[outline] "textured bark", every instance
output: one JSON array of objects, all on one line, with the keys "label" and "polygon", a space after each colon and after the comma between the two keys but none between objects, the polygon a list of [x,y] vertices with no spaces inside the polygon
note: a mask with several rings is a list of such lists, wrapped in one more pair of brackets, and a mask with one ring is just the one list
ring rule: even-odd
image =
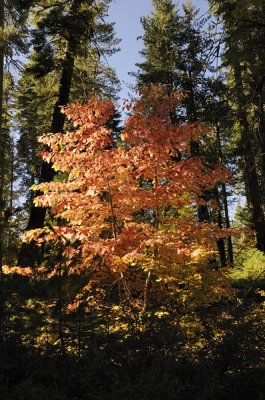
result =
[{"label": "textured bark", "polygon": [[256,106],[257,113],[256,118],[258,122],[258,128],[256,133],[256,137],[257,143],[259,147],[259,150],[261,162],[262,177],[263,187],[263,191],[265,188],[265,120],[264,103],[263,96],[265,80],[265,76],[263,76],[259,85],[258,86],[256,95],[256,99],[257,107]]},{"label": "textured bark", "polygon": [[[4,236],[5,216],[5,209],[4,188],[4,175],[5,153],[5,145],[4,147],[5,142],[3,138],[3,92],[4,70],[4,44],[1,40],[0,45],[0,146],[0,191],[0,277],[2,281],[3,269],[3,240]],[[0,0],[0,28],[3,33],[4,30],[4,0]]]},{"label": "textured bark", "polygon": [[[54,133],[62,132],[63,130],[65,119],[65,115],[61,113],[61,106],[65,106],[68,104],[70,92],[72,76],[73,75],[74,59],[69,50],[66,53],[65,59],[63,65],[62,72],[59,89],[58,99],[55,105],[53,115],[51,128],[51,132]],[[46,209],[42,207],[32,207],[30,214],[27,230],[32,229],[39,228],[43,227],[46,211]],[[45,162],[43,162],[41,170],[40,178],[40,182],[50,182],[54,177],[54,170],[52,169],[52,165]],[[36,193],[37,196],[41,193]]]},{"label": "textured bark", "polygon": [[[55,103],[51,127],[51,132],[54,133],[62,132],[63,130],[65,119],[65,115],[61,113],[61,106],[65,106],[68,104],[74,67],[74,58],[71,52],[71,43],[68,43],[68,48],[66,52],[64,62],[63,62],[59,88],[58,99]],[[23,244],[18,259],[18,265],[23,266],[32,265],[38,261],[38,257],[40,257],[40,252],[34,244]],[[28,220],[27,230],[39,228],[43,228],[46,212],[46,208],[42,207],[36,207],[32,206],[30,211],[29,222]],[[51,164],[43,162],[40,177],[40,182],[50,182],[54,177],[54,171]],[[36,196],[40,195],[40,192],[36,192]]]},{"label": "textured bark", "polygon": [[[219,255],[220,263],[221,267],[227,266],[226,265],[226,255],[225,242],[223,238],[221,238],[217,240],[217,244]],[[217,211],[217,218],[218,226],[219,228],[223,228],[223,218],[222,214],[221,209],[220,195],[218,190],[216,187],[215,194],[216,199],[219,207]]]},{"label": "textured bark", "polygon": [[[226,229],[231,227],[229,215],[228,198],[227,194],[226,185],[222,183],[221,188],[222,198],[223,207],[224,209],[225,225]],[[230,265],[233,265],[234,260],[233,257],[233,245],[231,236],[230,235],[227,239],[228,260],[229,260]],[[223,163],[223,155],[220,136],[220,130],[218,125],[216,129],[217,144],[220,162]]]},{"label": "textured bark", "polygon": [[[189,75],[189,84],[188,84],[186,89],[188,90],[189,95],[187,99],[187,115],[189,122],[196,122],[197,120],[197,114],[195,101],[194,94],[194,90],[193,86],[191,72]],[[197,211],[198,221],[201,222],[209,222],[210,216],[209,218],[209,213],[207,205],[200,205],[197,207]],[[190,147],[191,151],[191,156],[194,157],[199,157],[201,156],[200,145],[198,141],[191,141]],[[204,200],[204,198],[202,195],[202,199]]]},{"label": "textured bark", "polygon": [[264,252],[265,250],[265,223],[262,205],[262,197],[260,191],[258,176],[256,168],[255,150],[253,147],[253,140],[251,140],[251,133],[245,109],[246,102],[242,80],[241,73],[241,67],[237,62],[234,66],[234,76],[237,93],[238,115],[238,119],[240,124],[241,130],[242,154],[245,163],[244,174],[244,178],[249,198],[252,208],[252,218],[254,227],[256,234],[256,245],[258,249]]},{"label": "textured bark", "polygon": [[[225,218],[225,226],[226,228],[230,228],[231,227],[229,215],[229,210],[228,205],[227,194],[226,185],[224,184],[222,184],[222,199],[224,208]],[[232,237],[230,235],[227,239],[228,245],[228,258],[231,265],[233,265],[234,262],[233,249]]]}]

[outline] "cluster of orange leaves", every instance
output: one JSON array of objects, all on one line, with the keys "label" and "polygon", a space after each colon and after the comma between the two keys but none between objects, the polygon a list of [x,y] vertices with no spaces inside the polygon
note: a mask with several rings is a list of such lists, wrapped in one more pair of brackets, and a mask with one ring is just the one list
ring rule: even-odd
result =
[{"label": "cluster of orange leaves", "polygon": [[[152,257],[157,259],[162,269],[166,263],[179,265],[205,260],[210,257],[215,250],[216,239],[226,236],[231,233],[212,224],[198,222],[196,216],[196,205],[204,203],[202,196],[204,191],[212,188],[219,182],[226,182],[229,178],[229,172],[221,164],[214,167],[206,166],[201,158],[189,156],[190,142],[199,140],[208,130],[199,123],[188,124],[183,122],[172,124],[170,116],[180,105],[183,98],[177,90],[170,93],[163,85],[143,90],[139,98],[126,105],[131,114],[126,119],[119,146],[113,141],[112,132],[107,126],[116,106],[109,99],[91,98],[86,105],[75,104],[62,109],[67,118],[72,121],[75,129],[71,132],[44,135],[39,140],[49,149],[43,152],[42,157],[47,162],[51,162],[55,170],[64,173],[65,178],[61,181],[42,183],[34,186],[33,190],[39,190],[44,193],[35,199],[35,205],[49,208],[60,224],[28,232],[24,240],[34,240],[40,244],[44,242],[59,241],[64,244],[64,255],[70,271],[89,267],[96,255],[113,271],[124,271],[131,263],[144,264],[148,258]],[[178,212],[186,209],[194,209],[194,212]],[[178,154],[183,154],[180,160],[175,159]],[[73,266],[73,259],[79,260]]]}]

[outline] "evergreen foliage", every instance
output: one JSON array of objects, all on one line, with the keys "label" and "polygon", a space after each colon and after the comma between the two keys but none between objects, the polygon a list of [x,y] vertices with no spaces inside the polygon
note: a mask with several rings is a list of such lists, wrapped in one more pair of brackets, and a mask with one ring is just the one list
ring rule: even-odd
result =
[{"label": "evergreen foliage", "polygon": [[[141,54],[145,57],[145,62],[138,64],[137,82],[138,86],[149,83],[166,83],[171,87],[176,87],[184,93],[183,105],[181,109],[172,113],[171,120],[176,122],[181,119],[190,122],[202,121],[212,128],[213,134],[209,134],[199,142],[193,141],[190,151],[192,156],[203,156],[206,165],[213,165],[219,162],[225,162],[223,142],[223,116],[226,115],[227,109],[223,103],[223,96],[225,89],[222,74],[219,75],[213,65],[213,53],[215,46],[213,27],[209,25],[206,31],[205,26],[208,22],[208,18],[202,18],[198,16],[199,11],[189,2],[183,5],[183,14],[180,13],[171,0],[153,1],[154,10],[150,16],[142,18],[144,48]],[[204,194],[204,198],[198,208],[198,220],[203,221],[214,221],[220,226],[230,227],[228,208],[228,191],[224,184],[214,190]],[[228,262],[233,262],[231,237],[226,244],[222,238],[218,242],[220,263],[223,267]],[[215,211],[210,211],[206,204],[211,199],[219,205],[219,209]],[[180,153],[175,161],[181,158]]]},{"label": "evergreen foliage", "polygon": [[[142,16],[143,36],[142,62],[137,64],[136,87],[143,97],[123,103],[128,113],[123,129],[119,127],[120,115],[113,103],[117,98],[119,83],[116,73],[108,64],[108,57],[118,50],[113,23],[107,22],[111,0],[0,0],[0,391],[2,400],[93,400],[161,400],[262,400],[264,395],[265,215],[265,117],[264,113],[265,13],[264,0],[209,0],[209,12],[203,15],[190,1],[180,5],[174,0],[153,0],[150,15]],[[20,245],[25,228],[35,228],[26,234],[31,245]],[[240,202],[234,212],[232,201]],[[45,163],[39,156],[44,152]]]},{"label": "evergreen foliage", "polygon": [[224,47],[223,56],[223,65],[227,68],[229,89],[227,98],[233,113],[231,125],[236,144],[236,153],[239,158],[238,166],[245,186],[245,193],[248,204],[252,212],[252,222],[255,230],[258,249],[264,251],[265,242],[264,235],[265,230],[264,207],[264,170],[263,166],[264,150],[264,111],[263,107],[264,87],[264,82],[262,70],[264,70],[264,47],[262,43],[264,36],[264,6],[263,1],[253,1],[242,4],[238,1],[227,1],[220,2],[210,1],[213,6],[213,11],[217,14],[224,25],[223,43]]}]

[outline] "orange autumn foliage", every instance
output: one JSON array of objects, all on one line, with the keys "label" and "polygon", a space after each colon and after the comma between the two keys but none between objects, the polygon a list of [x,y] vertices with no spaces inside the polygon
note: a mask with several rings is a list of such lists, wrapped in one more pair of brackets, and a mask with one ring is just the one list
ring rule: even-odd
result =
[{"label": "orange autumn foliage", "polygon": [[[125,105],[130,111],[121,135],[122,143],[118,145],[113,142],[111,130],[107,128],[107,124],[114,112],[114,104],[108,99],[91,98],[86,105],[75,104],[62,109],[67,118],[72,121],[76,129],[70,132],[43,135],[39,140],[50,149],[43,152],[42,159],[52,163],[54,170],[64,173],[64,180],[34,185],[33,189],[44,193],[35,199],[35,205],[49,208],[59,224],[28,232],[24,240],[35,240],[38,244],[59,241],[64,245],[64,256],[70,272],[89,268],[96,256],[113,271],[122,272],[132,265],[141,266],[144,271],[154,270],[157,274],[186,265],[206,262],[216,252],[216,240],[231,233],[212,224],[198,222],[196,215],[196,205],[203,203],[202,196],[205,190],[210,190],[219,182],[226,182],[230,176],[228,170],[222,165],[211,167],[205,165],[202,158],[189,156],[190,143],[200,139],[208,130],[199,123],[188,124],[183,122],[172,124],[170,116],[181,104],[182,97],[178,91],[168,93],[168,89],[162,85],[142,90],[139,98]],[[178,154],[182,154],[181,158],[176,161]]]}]

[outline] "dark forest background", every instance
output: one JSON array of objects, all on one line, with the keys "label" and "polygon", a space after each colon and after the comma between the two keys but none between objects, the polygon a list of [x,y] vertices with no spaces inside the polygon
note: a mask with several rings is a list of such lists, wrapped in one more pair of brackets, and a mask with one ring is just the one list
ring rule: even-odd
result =
[{"label": "dark forest background", "polygon": [[[50,165],[42,161],[38,139],[41,134],[63,132],[71,127],[60,107],[77,102],[84,104],[95,95],[118,101],[120,83],[116,74],[106,61],[120,46],[115,34],[115,24],[107,22],[110,0],[0,0],[0,384],[2,400],[138,399],[225,400],[250,399],[261,400],[265,397],[264,370],[265,220],[265,6],[264,0],[209,0],[209,13],[203,14],[188,0],[181,9],[171,0],[154,0],[151,14],[142,16],[143,36],[142,63],[136,64],[135,72],[135,93],[145,85],[162,84],[172,89],[177,88],[185,95],[181,108],[172,118],[172,122],[202,123],[209,127],[207,135],[191,145],[190,154],[184,156],[201,157],[206,165],[224,164],[231,172],[231,179],[202,194],[204,203],[194,211],[198,223],[209,223],[221,228],[236,228],[241,234],[218,239],[216,256],[206,266],[205,279],[195,291],[191,272],[187,267],[168,292],[168,282],[151,286],[151,305],[147,308],[135,308],[120,294],[115,275],[107,272],[104,264],[100,274],[90,266],[80,273],[70,275],[66,272],[39,274],[41,267],[52,270],[62,251],[55,246],[40,249],[34,243],[22,244],[21,238],[26,231],[54,225],[48,209],[33,206],[33,198],[39,194],[30,189],[33,184],[63,179]],[[113,131],[113,141],[118,144],[124,122],[118,108],[109,123]],[[214,286],[207,269],[216,272],[217,280],[226,279],[224,294],[218,297],[210,290]],[[126,278],[135,294],[142,275],[140,270],[131,268],[126,273]],[[210,207],[211,202],[218,205],[214,208]]]}]

